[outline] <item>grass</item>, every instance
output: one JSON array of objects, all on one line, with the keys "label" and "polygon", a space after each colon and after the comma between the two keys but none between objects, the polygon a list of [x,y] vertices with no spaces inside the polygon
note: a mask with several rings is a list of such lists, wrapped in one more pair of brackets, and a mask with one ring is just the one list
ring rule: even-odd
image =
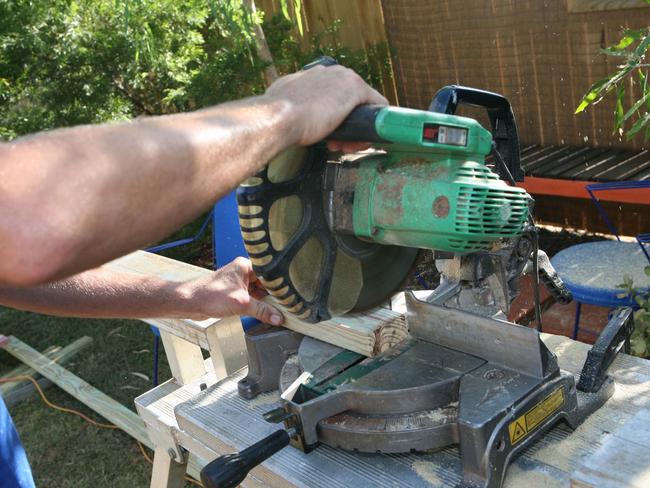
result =
[{"label": "grass", "polygon": [[[66,488],[149,487],[151,466],[144,458],[135,440],[122,431],[98,428],[73,415],[59,412],[47,407],[37,395],[12,407],[10,411],[28,456],[36,484],[40,488]],[[65,367],[117,401],[135,411],[133,399],[152,387],[153,336],[148,325],[138,321],[122,320],[100,320],[57,318],[0,307],[0,334],[13,335],[41,352],[51,345],[64,346],[85,335],[93,337],[93,343],[70,360]],[[209,266],[210,260],[209,235],[183,249],[170,250],[164,254],[174,258]],[[106,423],[104,419],[55,386],[45,391],[47,398],[58,405],[79,410],[95,420]],[[0,349],[0,376],[21,363]],[[199,219],[168,239],[176,239],[194,235],[203,220]],[[159,378],[161,382],[172,376],[161,345]],[[145,374],[149,380],[140,377]]]},{"label": "grass", "polygon": [[[37,486],[42,487],[144,487],[149,485],[151,467],[143,457],[135,441],[122,431],[97,428],[75,416],[56,411],[46,406],[37,395],[12,407],[10,411],[29,458]],[[97,320],[57,318],[0,308],[0,334],[13,335],[40,351],[53,344],[64,346],[84,335],[92,336],[93,344],[74,357],[65,367],[124,405],[134,410],[133,399],[151,387],[151,382],[131,373],[139,373],[151,378],[153,336],[148,326],[142,322],[118,320]],[[53,386],[45,392],[50,401],[63,406],[79,410],[96,420],[106,421],[63,391]],[[4,351],[0,351],[0,373],[5,373],[20,363]],[[162,353],[160,367],[160,378],[170,378],[169,368]]]}]

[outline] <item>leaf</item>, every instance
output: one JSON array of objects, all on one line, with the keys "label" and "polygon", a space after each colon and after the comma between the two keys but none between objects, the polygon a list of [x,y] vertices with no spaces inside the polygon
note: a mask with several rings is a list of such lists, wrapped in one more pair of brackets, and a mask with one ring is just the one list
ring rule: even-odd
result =
[{"label": "leaf", "polygon": [[643,116],[636,121],[627,133],[626,137],[628,140],[634,137],[644,126],[650,122],[650,113],[645,112]]},{"label": "leaf", "polygon": [[650,32],[646,28],[645,34],[638,46],[635,48],[634,53],[639,59],[641,59],[643,55],[644,55],[650,44]]},{"label": "leaf", "polygon": [[[647,74],[644,73],[643,70],[638,70],[638,75],[640,83],[641,90],[644,95],[644,96],[649,92],[648,87],[648,83]],[[649,110],[650,110],[650,99],[648,99],[646,105]]]},{"label": "leaf", "polygon": [[620,53],[623,51],[636,40],[641,36],[635,38],[632,32],[628,31],[619,41],[617,44],[608,47],[600,50],[602,52],[611,55],[626,55],[626,52]]},{"label": "leaf", "polygon": [[296,21],[300,35],[304,36],[302,20],[302,0],[294,0],[294,12],[296,17]]},{"label": "leaf", "polygon": [[130,372],[130,374],[134,376],[142,379],[145,381],[150,381],[150,378],[146,375],[142,373],[136,372]]},{"label": "leaf", "polygon": [[641,106],[642,105],[650,100],[650,91],[648,91],[645,95],[634,104],[623,117],[622,123],[628,120],[632,115],[638,111]]},{"label": "leaf", "polygon": [[[648,276],[650,276],[650,266],[646,266],[644,269],[644,273]],[[650,0],[648,0],[649,1],[650,3]]]},{"label": "leaf", "polygon": [[288,0],[281,0],[281,10],[283,15],[287,20],[291,21],[291,19],[288,8]]},{"label": "leaf", "polygon": [[588,91],[583,97],[579,105],[575,111],[575,115],[585,110],[590,104],[595,103],[604,95],[603,91],[603,87],[610,81],[610,78],[605,78],[596,82],[590,87]]},{"label": "leaf", "polygon": [[624,117],[625,113],[624,112],[623,102],[625,94],[625,86],[623,85],[618,89],[617,96],[615,112],[615,131],[621,128],[625,120]]}]

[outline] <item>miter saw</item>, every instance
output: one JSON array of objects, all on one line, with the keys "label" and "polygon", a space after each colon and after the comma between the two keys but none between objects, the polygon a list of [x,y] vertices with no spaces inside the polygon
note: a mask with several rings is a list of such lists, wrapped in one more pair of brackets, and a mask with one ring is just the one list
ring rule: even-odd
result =
[{"label": "miter saw", "polygon": [[[372,142],[373,150],[344,160],[321,144],[308,148],[295,148],[272,161],[262,172],[245,182],[237,193],[243,238],[255,270],[264,286],[286,312],[312,323],[379,305],[398,290],[410,273],[420,249],[434,249],[442,282],[424,302],[406,293],[409,338],[372,359],[283,329],[261,326],[248,332],[249,373],[239,384],[239,394],[249,399],[261,392],[280,387],[282,406],[264,417],[271,422],[284,422],[284,428],[239,453],[220,457],[205,467],[201,476],[205,487],[237,486],[249,470],[289,444],[308,453],[321,443],[356,452],[418,452],[460,444],[464,487],[501,487],[508,461],[561,419],[574,427],[609,398],[614,385],[604,372],[629,336],[632,324],[629,310],[618,310],[591,352],[577,387],[574,376],[560,370],[556,359],[540,339],[538,330],[506,322],[506,314],[518,290],[519,276],[531,266],[560,303],[567,303],[572,297],[537,246],[535,230],[529,215],[533,199],[514,182],[522,179],[516,126],[508,100],[497,94],[453,85],[437,92],[429,111],[379,106],[361,106],[354,111],[330,139]],[[453,115],[461,103],[487,108],[491,132],[472,119]]]}]

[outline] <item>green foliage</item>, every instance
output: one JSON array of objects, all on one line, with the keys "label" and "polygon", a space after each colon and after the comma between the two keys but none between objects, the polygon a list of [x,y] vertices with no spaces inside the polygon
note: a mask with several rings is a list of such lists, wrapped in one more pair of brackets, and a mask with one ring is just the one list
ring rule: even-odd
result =
[{"label": "green foliage", "polygon": [[[619,296],[622,298],[631,295],[640,307],[634,314],[635,327],[630,339],[631,347],[631,354],[642,357],[650,357],[650,296],[648,290],[640,290],[634,286],[633,282],[629,276],[624,276],[624,282],[618,286],[626,291]],[[646,275],[650,277],[650,266],[646,266],[644,269]]]},{"label": "green foliage", "polygon": [[[92,0],[0,0],[0,139],[7,139],[40,130],[86,123],[128,119],[136,116],[177,113],[261,93],[264,89],[262,73],[265,65],[256,55],[253,26],[261,21],[272,53],[281,74],[294,71],[317,55],[330,54],[354,69],[376,86],[380,86],[380,72],[388,62],[388,50],[382,45],[355,54],[334,40],[339,23],[310,41],[294,37],[291,21],[280,15],[265,20],[262,11],[252,15],[239,0]],[[300,7],[293,6],[296,19],[300,18]]]},{"label": "green foliage", "polygon": [[[614,113],[614,132],[621,134],[626,133],[627,139],[631,139],[643,132],[645,141],[650,137],[650,86],[648,86],[648,65],[645,61],[645,57],[650,45],[650,27],[636,30],[628,29],[623,31],[621,39],[615,44],[600,51],[604,54],[616,57],[621,60],[616,72],[594,83],[582,98],[575,112],[576,114],[599,102],[610,93],[615,93],[616,99],[616,105]],[[632,90],[637,100],[629,107],[625,108],[625,97],[627,89]],[[650,0],[644,1],[650,4]]]}]

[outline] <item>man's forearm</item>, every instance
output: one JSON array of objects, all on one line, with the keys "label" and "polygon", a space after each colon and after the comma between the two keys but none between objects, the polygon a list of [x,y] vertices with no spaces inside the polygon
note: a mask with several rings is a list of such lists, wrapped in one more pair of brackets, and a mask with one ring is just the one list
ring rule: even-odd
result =
[{"label": "man's forearm", "polygon": [[35,287],[18,287],[0,286],[0,304],[18,309],[50,315],[73,317],[114,318],[183,318],[206,319],[205,315],[194,309],[191,294],[183,283],[170,282],[152,277],[142,277],[97,268],[60,281]]},{"label": "man's forearm", "polygon": [[[14,256],[0,260],[0,278],[31,270],[35,277],[24,284],[65,276],[97,265],[162,238],[197,216],[244,179],[257,171],[273,156],[296,140],[291,128],[291,111],[284,102],[266,97],[258,97],[192,113],[168,117],[154,117],[127,123],[66,129],[26,138],[0,148],[0,242],[5,250],[15,249]],[[32,254],[23,253],[27,231]],[[33,256],[43,250],[40,261]]]},{"label": "man's forearm", "polygon": [[157,278],[118,272],[103,268],[96,268],[60,281],[33,287],[16,287],[0,285],[0,304],[18,309],[52,315],[79,317],[110,318],[182,318],[198,320],[231,316],[252,316],[263,322],[275,325],[281,324],[283,320],[281,313],[273,307],[260,300],[259,283],[253,272],[250,260],[238,258],[222,268],[199,278],[182,282],[171,282]]},{"label": "man's forearm", "polygon": [[[27,286],[55,280],[86,270],[160,239],[195,217],[247,177],[259,170],[276,154],[291,145],[310,145],[323,139],[335,129],[355,106],[365,103],[387,103],[384,98],[365,84],[354,72],[339,66],[325,68],[318,66],[309,70],[280,78],[261,96],[192,113],[148,118],[129,123],[77,127],[24,138],[0,145],[0,283]],[[340,143],[336,149],[354,150],[354,143]]]}]

